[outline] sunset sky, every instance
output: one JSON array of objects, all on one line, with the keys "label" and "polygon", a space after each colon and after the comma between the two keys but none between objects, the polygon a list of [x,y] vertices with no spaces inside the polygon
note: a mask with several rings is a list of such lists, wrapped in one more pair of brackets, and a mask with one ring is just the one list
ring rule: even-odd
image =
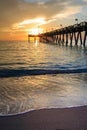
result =
[{"label": "sunset sky", "polygon": [[78,18],[78,22],[87,21],[87,0],[0,0],[0,40],[26,40],[27,38],[28,33],[34,33],[35,27],[37,31],[37,27],[39,31],[39,32],[60,28],[61,23],[64,27],[76,23],[75,19]]}]

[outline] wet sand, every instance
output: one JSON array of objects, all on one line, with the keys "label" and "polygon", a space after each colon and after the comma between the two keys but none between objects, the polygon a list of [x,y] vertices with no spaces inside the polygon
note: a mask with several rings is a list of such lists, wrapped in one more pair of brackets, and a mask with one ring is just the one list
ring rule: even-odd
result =
[{"label": "wet sand", "polygon": [[32,111],[22,114],[10,116],[0,116],[0,130],[87,130],[87,106],[81,106],[83,107],[69,108],[61,108],[49,109],[45,109]]}]

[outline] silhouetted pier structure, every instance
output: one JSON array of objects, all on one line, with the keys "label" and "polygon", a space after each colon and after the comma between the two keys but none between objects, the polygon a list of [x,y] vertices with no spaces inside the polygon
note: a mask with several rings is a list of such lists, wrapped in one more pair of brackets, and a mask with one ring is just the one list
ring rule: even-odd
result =
[{"label": "silhouetted pier structure", "polygon": [[[54,44],[64,45],[64,43],[67,47],[68,43],[71,47],[72,46],[74,42],[75,45],[78,45],[78,43],[81,45],[85,46],[87,38],[87,22],[83,21],[85,22],[78,23],[80,24],[75,24],[70,26],[55,30],[48,32],[47,32],[40,34],[36,35],[39,37],[40,42],[49,43],[56,43]],[[31,37],[35,37],[33,38],[37,37],[34,35],[30,35],[29,33],[28,38],[28,42],[30,38]]]},{"label": "silhouetted pier structure", "polygon": [[35,40],[36,42],[37,37],[41,37],[38,35],[28,34],[28,42],[31,42],[30,38],[35,38],[33,39],[35,43]]}]

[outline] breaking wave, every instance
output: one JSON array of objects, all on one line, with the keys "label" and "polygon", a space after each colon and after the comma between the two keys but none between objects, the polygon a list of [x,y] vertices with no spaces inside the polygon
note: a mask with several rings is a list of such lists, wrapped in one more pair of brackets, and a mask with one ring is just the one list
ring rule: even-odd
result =
[{"label": "breaking wave", "polygon": [[39,75],[54,74],[67,74],[82,73],[87,73],[87,68],[83,69],[65,69],[63,70],[64,69],[60,70],[57,69],[53,70],[47,69],[49,70],[45,69],[31,69],[29,70],[25,69],[27,70],[20,69],[14,70],[16,69],[5,69],[7,70],[3,69],[5,70],[0,70],[0,78],[11,77],[19,77],[24,76]]}]

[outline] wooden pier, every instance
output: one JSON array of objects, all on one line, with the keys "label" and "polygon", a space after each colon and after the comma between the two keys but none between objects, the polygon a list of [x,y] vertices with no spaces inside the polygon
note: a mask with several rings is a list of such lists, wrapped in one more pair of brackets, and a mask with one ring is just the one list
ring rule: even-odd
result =
[{"label": "wooden pier", "polygon": [[[68,43],[71,47],[73,44],[74,43],[76,45],[80,44],[81,45],[85,46],[86,45],[87,35],[87,22],[83,21],[85,22],[78,23],[80,24],[75,24],[70,26],[55,30],[49,32],[41,33],[43,34],[38,34],[38,35],[40,42],[49,43],[53,43],[61,45],[64,45],[64,43],[67,47]],[[38,37],[34,35],[30,35],[29,33],[28,38],[28,42],[30,38],[30,37],[34,37],[35,40],[35,37]]]}]

